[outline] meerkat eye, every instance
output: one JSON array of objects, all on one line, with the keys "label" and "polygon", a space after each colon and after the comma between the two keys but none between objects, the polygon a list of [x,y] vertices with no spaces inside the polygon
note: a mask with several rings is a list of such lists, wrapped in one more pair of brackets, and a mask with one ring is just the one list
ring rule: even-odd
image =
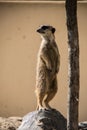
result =
[{"label": "meerkat eye", "polygon": [[48,29],[48,26],[43,26],[42,29],[44,30]]}]

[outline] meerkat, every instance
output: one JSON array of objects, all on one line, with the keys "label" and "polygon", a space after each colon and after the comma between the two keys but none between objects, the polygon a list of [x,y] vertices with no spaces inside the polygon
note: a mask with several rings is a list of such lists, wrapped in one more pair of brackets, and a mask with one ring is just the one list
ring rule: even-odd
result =
[{"label": "meerkat", "polygon": [[35,89],[37,100],[37,110],[44,109],[43,105],[43,101],[44,101],[45,107],[45,109],[51,109],[50,105],[49,104],[49,103],[54,97],[57,92],[58,87],[57,86],[57,75],[59,71],[60,63],[60,56],[59,51],[57,45],[55,41],[55,37],[54,34],[56,30],[54,27],[47,25],[41,25],[37,30],[37,32],[41,34],[42,41],[41,44],[38,54],[37,64],[36,79],[36,91]]}]

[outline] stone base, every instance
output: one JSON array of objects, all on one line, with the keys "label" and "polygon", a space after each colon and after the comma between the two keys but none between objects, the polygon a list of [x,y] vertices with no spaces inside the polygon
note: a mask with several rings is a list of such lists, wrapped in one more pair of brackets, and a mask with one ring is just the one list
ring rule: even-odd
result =
[{"label": "stone base", "polygon": [[62,114],[58,111],[54,109],[50,110],[48,110],[42,109],[44,110],[36,111],[32,112],[28,114],[24,117],[21,125],[18,129],[19,130],[66,130],[66,120]]}]

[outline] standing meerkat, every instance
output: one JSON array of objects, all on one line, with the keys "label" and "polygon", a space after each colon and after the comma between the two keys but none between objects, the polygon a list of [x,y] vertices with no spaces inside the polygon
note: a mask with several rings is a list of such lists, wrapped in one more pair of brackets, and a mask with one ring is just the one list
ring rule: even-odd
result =
[{"label": "standing meerkat", "polygon": [[44,100],[45,107],[46,109],[50,109],[51,107],[49,106],[49,102],[52,100],[55,95],[57,91],[57,73],[59,72],[60,62],[60,57],[57,45],[55,41],[55,35],[54,37],[55,29],[55,28],[51,26],[45,25],[40,26],[37,30],[37,32],[41,34],[42,41],[41,44],[38,55],[37,64],[36,81],[36,91],[35,89],[37,100],[37,110],[43,109],[43,105],[42,103]]}]

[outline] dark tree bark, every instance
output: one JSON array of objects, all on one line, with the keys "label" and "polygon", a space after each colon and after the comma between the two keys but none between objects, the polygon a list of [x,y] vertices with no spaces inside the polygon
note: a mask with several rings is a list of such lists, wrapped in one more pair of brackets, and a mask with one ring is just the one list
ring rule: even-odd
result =
[{"label": "dark tree bark", "polygon": [[66,0],[66,5],[65,3],[66,11],[67,24],[68,36],[68,49],[69,65],[69,69],[68,67],[69,75],[69,87],[68,100],[68,104],[67,121],[67,130],[78,130],[78,119],[79,107],[78,109],[79,105],[79,85],[80,87],[79,82],[79,42],[78,33],[77,16],[77,0]]}]

